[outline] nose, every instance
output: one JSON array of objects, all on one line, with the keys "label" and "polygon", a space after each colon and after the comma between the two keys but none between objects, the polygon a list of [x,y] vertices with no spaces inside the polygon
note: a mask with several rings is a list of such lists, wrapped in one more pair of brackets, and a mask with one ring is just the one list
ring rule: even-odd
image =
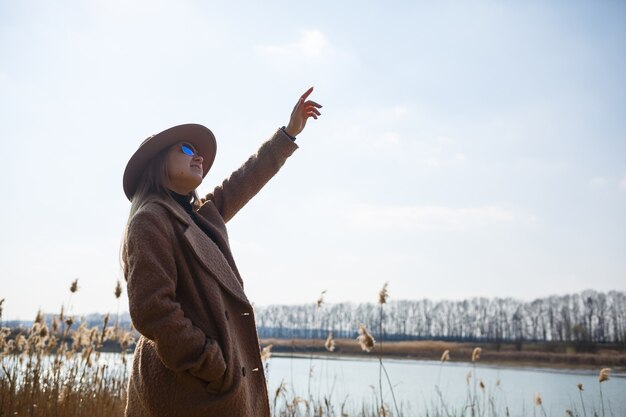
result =
[{"label": "nose", "polygon": [[199,155],[197,155],[193,157],[193,161],[196,162],[197,162],[201,164],[203,163],[203,157]]}]

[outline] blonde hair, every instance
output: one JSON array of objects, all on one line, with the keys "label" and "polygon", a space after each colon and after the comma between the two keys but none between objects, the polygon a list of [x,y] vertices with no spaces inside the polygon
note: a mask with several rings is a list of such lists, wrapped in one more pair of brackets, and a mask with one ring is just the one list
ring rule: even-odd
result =
[{"label": "blonde hair", "polygon": [[[124,228],[120,250],[120,264],[125,280],[127,277],[127,252],[128,228],[133,217],[142,206],[153,197],[158,197],[174,201],[168,189],[165,184],[168,177],[167,154],[171,148],[166,148],[157,154],[146,166],[139,180],[135,191],[131,200],[131,205],[127,222]],[[194,210],[200,209],[201,202],[196,190],[188,194],[191,203]]]}]

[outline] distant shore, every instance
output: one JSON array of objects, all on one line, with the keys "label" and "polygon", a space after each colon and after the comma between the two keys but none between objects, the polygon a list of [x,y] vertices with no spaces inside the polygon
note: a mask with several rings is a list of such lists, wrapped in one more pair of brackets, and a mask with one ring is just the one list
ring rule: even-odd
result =
[{"label": "distant shore", "polygon": [[[430,360],[440,361],[444,351],[449,350],[450,362],[471,362],[472,351],[476,347],[482,347],[479,363],[515,367],[541,367],[557,369],[596,370],[608,366],[618,373],[626,373],[626,346],[612,345],[596,345],[593,352],[575,352],[572,347],[551,343],[523,343],[520,351],[515,343],[501,343],[499,347],[494,343],[482,343],[431,341],[383,341],[383,358],[390,359]],[[271,350],[273,355],[281,357],[298,356],[311,356],[352,357],[366,357],[377,358],[381,346],[378,342],[371,352],[364,352],[354,339],[335,339],[335,349],[332,353],[324,347],[324,340],[300,339],[284,339],[266,338],[261,340],[261,346],[273,345]]]}]

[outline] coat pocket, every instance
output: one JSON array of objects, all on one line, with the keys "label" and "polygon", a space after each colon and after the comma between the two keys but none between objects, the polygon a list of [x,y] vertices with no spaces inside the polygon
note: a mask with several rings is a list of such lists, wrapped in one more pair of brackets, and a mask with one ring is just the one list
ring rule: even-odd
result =
[{"label": "coat pocket", "polygon": [[209,381],[206,386],[205,391],[210,394],[219,395],[222,391],[227,371],[228,373],[228,368],[226,367],[223,374],[217,379],[212,381]]},{"label": "coat pocket", "polygon": [[217,395],[222,392],[227,373],[227,366],[221,345],[216,338],[211,338],[207,337],[207,342],[205,346],[206,356],[202,364],[195,369],[187,373],[201,383],[204,391],[213,395]]}]

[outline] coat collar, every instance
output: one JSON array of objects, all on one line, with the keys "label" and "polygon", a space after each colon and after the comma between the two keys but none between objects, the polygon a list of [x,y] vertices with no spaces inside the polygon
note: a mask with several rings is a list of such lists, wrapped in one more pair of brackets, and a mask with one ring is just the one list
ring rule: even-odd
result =
[{"label": "coat collar", "polygon": [[180,205],[177,202],[170,198],[158,197],[153,197],[145,203],[152,202],[159,204],[164,207],[176,218],[182,223],[188,227],[193,221]]},{"label": "coat collar", "polygon": [[214,235],[218,241],[217,244],[207,236],[176,201],[169,199],[159,197],[155,197],[149,201],[159,204],[167,209],[170,214],[184,225],[184,230],[183,235],[184,239],[195,256],[200,263],[223,288],[232,295],[247,305],[251,305],[243,290],[241,280],[236,273],[236,269],[231,266],[227,260],[232,258],[229,247],[222,233],[199,215],[200,219],[214,231]]}]

